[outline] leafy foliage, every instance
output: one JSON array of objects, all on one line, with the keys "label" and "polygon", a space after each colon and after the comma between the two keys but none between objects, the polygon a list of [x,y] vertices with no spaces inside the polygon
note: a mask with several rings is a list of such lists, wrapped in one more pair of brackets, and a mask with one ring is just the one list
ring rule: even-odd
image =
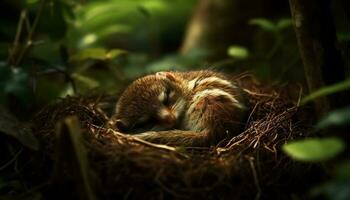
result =
[{"label": "leafy foliage", "polygon": [[260,27],[261,28],[266,31],[273,32],[277,33],[278,32],[282,30],[291,26],[292,24],[292,23],[291,19],[284,18],[280,19],[276,22],[275,23],[270,20],[263,18],[254,18],[256,19],[252,19],[248,22],[252,25],[255,25]]},{"label": "leafy foliage", "polygon": [[105,60],[114,59],[121,55],[126,53],[126,51],[119,49],[114,49],[107,51],[106,49],[100,48],[90,48],[79,51],[76,55],[73,55],[71,59],[76,60],[81,60],[79,61],[90,59]]},{"label": "leafy foliage", "polygon": [[[283,146],[285,152],[296,160],[314,162],[324,161],[334,157],[349,146],[344,141],[337,138],[329,138],[321,139],[312,138],[289,144]],[[332,200],[344,200],[350,198],[349,185],[350,187],[350,161],[348,159],[337,163],[333,173],[333,177],[324,183],[313,188],[311,192],[312,196],[317,197],[324,196]],[[350,108],[346,107],[330,112],[319,121],[316,126],[316,130],[322,130],[327,128],[346,127],[350,125]],[[348,88],[348,81],[345,81],[331,86],[325,87],[311,94],[303,99],[303,103],[305,103],[321,96],[327,95],[341,91],[342,91]]]},{"label": "leafy foliage", "polygon": [[0,103],[5,104],[10,103],[6,101],[9,101],[8,97],[10,96],[14,96],[24,105],[28,103],[28,99],[31,99],[33,96],[33,94],[30,87],[29,86],[29,76],[27,72],[20,68],[15,68],[8,65],[4,63],[0,63],[0,90],[2,91],[0,94]]},{"label": "leafy foliage", "polygon": [[[251,18],[248,23],[253,27],[256,32],[254,48],[249,48],[248,56],[241,57],[237,65],[249,65],[249,70],[253,70],[256,75],[262,80],[269,82],[273,81],[280,82],[285,82],[286,79],[300,81],[300,78],[303,77],[299,55],[292,26],[291,19],[287,18],[281,18],[277,20],[273,20],[265,18]],[[232,60],[238,60],[234,56]],[[230,46],[227,51],[230,52]]]},{"label": "leafy foliage", "polygon": [[228,55],[234,58],[240,59],[244,59],[248,57],[249,55],[249,53],[247,49],[243,47],[239,46],[235,46],[233,45],[228,48]]},{"label": "leafy foliage", "polygon": [[350,107],[346,107],[348,108],[344,108],[336,110],[331,112],[326,116],[324,117],[318,122],[317,127],[319,129],[323,129],[327,127],[334,126],[342,126],[349,125],[350,123]]},{"label": "leafy foliage", "polygon": [[[112,37],[129,37],[137,41],[146,42],[148,38],[153,36],[168,37],[166,34],[173,34],[180,31],[173,28],[185,25],[184,24],[184,20],[189,16],[189,12],[192,7],[194,2],[193,0],[185,2],[181,1],[171,1],[171,2],[160,0],[138,0],[134,1],[122,0],[106,0],[102,1],[95,1],[86,5],[78,10],[76,13],[76,20],[69,32],[68,37],[72,44],[79,48],[92,47],[101,45],[108,46],[108,42],[111,41]],[[150,44],[142,43],[134,47],[139,49]],[[176,9],[177,15],[172,15],[172,9]],[[162,19],[168,19],[165,21]],[[129,44],[133,46],[135,44]]]},{"label": "leafy foliage", "polygon": [[320,139],[314,138],[305,139],[300,141],[293,141],[286,144],[283,147],[284,152],[290,156],[297,160],[309,162],[316,162],[325,161],[331,158],[333,158],[345,149],[345,143],[341,140],[337,138],[328,138]]},{"label": "leafy foliage", "polygon": [[321,88],[319,90],[315,91],[302,99],[301,103],[304,104],[319,97],[325,96],[330,94],[346,90],[350,89],[350,79],[343,81],[332,85]]},{"label": "leafy foliage", "polygon": [[[181,40],[179,32],[183,29],[186,20],[195,2],[194,0],[185,2],[181,1],[168,2],[161,0],[139,0],[135,1],[119,0],[112,0],[90,1],[86,2],[66,0],[26,0],[17,5],[17,9],[22,11],[19,21],[7,22],[14,27],[12,29],[2,28],[8,24],[0,25],[0,34],[5,33],[10,39],[4,43],[0,43],[0,47],[5,46],[1,50],[8,47],[13,41],[8,56],[6,51],[0,54],[8,57],[6,62],[4,57],[0,67],[2,77],[0,86],[5,92],[0,94],[0,101],[6,105],[6,96],[11,93],[21,100],[25,104],[29,101],[34,101],[32,90],[46,95],[36,96],[36,101],[46,103],[64,94],[75,92],[83,92],[103,85],[104,90],[115,92],[122,82],[129,78],[133,78],[148,71],[147,67],[141,67],[149,64],[151,55],[153,50],[148,48],[154,45],[148,42],[150,38],[160,45],[160,40],[168,40],[169,36],[176,35],[177,40]],[[125,48],[133,49],[133,55],[127,55]],[[137,54],[141,55],[146,59],[142,60],[137,59]],[[177,16],[168,11],[176,9]],[[128,73],[129,69],[134,69],[134,73]],[[9,60],[9,66],[15,67],[4,67]],[[144,52],[136,53],[135,51],[140,50]],[[10,2],[4,5],[12,5]],[[29,85],[30,81],[35,85]],[[18,22],[17,31],[15,28]],[[162,20],[167,17],[167,21]]]},{"label": "leafy foliage", "polygon": [[[65,14],[66,10],[70,9],[66,2],[64,1],[58,1],[56,0],[44,5],[45,6],[43,10],[42,17],[40,17],[39,25],[39,29],[38,31],[46,33],[51,39],[56,40],[62,39],[65,35],[68,29],[68,24],[66,19],[65,18]],[[53,25],[55,25],[55,27],[53,30]]]}]

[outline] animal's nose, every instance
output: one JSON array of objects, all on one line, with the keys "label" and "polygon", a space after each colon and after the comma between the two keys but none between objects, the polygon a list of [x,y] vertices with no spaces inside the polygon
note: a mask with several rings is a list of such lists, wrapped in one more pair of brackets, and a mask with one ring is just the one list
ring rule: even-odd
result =
[{"label": "animal's nose", "polygon": [[158,114],[158,117],[161,124],[162,122],[162,125],[164,125],[169,128],[174,127],[176,125],[176,121],[177,119],[175,115],[174,111],[170,110],[172,109],[166,108],[162,108]]}]

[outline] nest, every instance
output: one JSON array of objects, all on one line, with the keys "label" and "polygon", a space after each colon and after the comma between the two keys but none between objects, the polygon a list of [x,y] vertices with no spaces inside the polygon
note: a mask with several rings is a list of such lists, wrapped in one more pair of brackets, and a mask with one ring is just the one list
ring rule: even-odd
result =
[{"label": "nest", "polygon": [[86,199],[115,199],[119,198],[128,199],[196,199],[200,198],[209,199],[269,199],[273,198],[282,199],[290,199],[295,195],[302,195],[308,183],[305,179],[305,175],[310,167],[294,163],[281,152],[281,147],[286,141],[305,136],[306,127],[296,106],[298,98],[292,98],[287,91],[287,87],[278,88],[262,87],[251,78],[247,77],[240,79],[239,84],[248,93],[249,105],[251,111],[244,132],[232,138],[228,138],[216,146],[203,148],[187,147],[174,147],[150,143],[136,138],[130,135],[125,135],[106,127],[110,115],[109,111],[117,99],[107,95],[96,95],[73,97],[67,97],[50,106],[44,108],[33,120],[33,128],[41,144],[41,150],[35,153],[30,170],[34,171],[35,182],[31,176],[31,185],[40,185],[39,189],[44,196],[50,199],[54,196],[58,198],[67,197]]}]

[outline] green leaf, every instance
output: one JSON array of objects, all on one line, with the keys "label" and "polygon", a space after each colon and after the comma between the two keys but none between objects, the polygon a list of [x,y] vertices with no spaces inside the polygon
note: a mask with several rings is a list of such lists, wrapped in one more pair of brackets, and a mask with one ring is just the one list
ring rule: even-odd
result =
[{"label": "green leaf", "polygon": [[18,98],[18,99],[22,105],[26,106],[30,104],[30,100],[33,98],[33,94],[29,86],[29,77],[28,73],[21,68],[14,68],[10,66],[3,62],[0,62],[0,103],[2,103],[6,104],[7,96],[10,94]]},{"label": "green leaf", "polygon": [[51,68],[52,68],[52,64],[56,63],[60,63],[62,58],[60,56],[60,45],[62,45],[63,44],[58,41],[50,40],[48,40],[39,45],[34,46],[29,53],[29,57],[41,62],[39,66],[46,69]]},{"label": "green leaf", "polygon": [[98,42],[102,40],[102,41],[108,38],[113,35],[118,34],[127,34],[133,31],[132,27],[128,25],[118,24],[113,24],[111,25],[102,27],[97,30],[94,30],[93,33],[90,33],[86,34],[80,38],[77,39],[79,48],[83,49],[98,43]]},{"label": "green leaf", "polygon": [[68,27],[67,23],[64,16],[64,10],[65,8],[62,1],[53,1],[50,3],[46,4],[42,15],[39,22],[39,29],[49,35],[51,39],[56,39],[54,40],[62,39],[65,35],[67,31]]},{"label": "green leaf", "polygon": [[81,82],[86,85],[90,88],[95,88],[99,86],[100,85],[98,81],[90,77],[85,76],[81,74],[74,73],[73,75],[72,73],[72,77],[76,80]]},{"label": "green leaf", "polygon": [[[98,1],[89,1],[77,9],[75,9],[76,19],[73,24],[74,28],[68,31],[68,37],[72,40],[71,46],[77,45],[79,47],[86,47],[87,43],[79,41],[80,39],[89,34],[95,35],[97,39],[94,43],[95,47],[99,45],[107,46],[110,41],[122,41],[126,38],[139,44],[143,43],[137,47],[145,50],[147,48],[149,41],[147,41],[150,31],[149,26],[156,25],[155,29],[152,29],[151,32],[160,37],[161,40],[169,37],[179,39],[180,34],[178,34],[183,28],[197,0],[177,1],[151,0],[139,0],[135,1],[125,0],[100,0]],[[116,28],[115,30],[118,35],[110,32],[111,28],[109,27],[116,25],[127,27],[119,30],[121,35]],[[150,14],[150,18],[146,17]],[[177,13],[175,15],[171,13]]]},{"label": "green leaf", "polygon": [[317,98],[331,94],[345,90],[350,89],[350,79],[348,79],[346,80],[341,82],[328,86],[322,88],[312,93],[305,97],[301,100],[301,104],[303,105],[310,101],[311,101]]},{"label": "green leaf", "polygon": [[232,45],[234,46],[230,46],[227,51],[228,55],[234,58],[243,59],[247,58],[249,55],[249,53],[248,51],[245,47],[239,46]]},{"label": "green leaf", "polygon": [[87,49],[81,50],[80,52],[73,56],[72,57],[73,61],[74,60],[82,61],[88,59],[105,60],[114,59],[121,55],[125,54],[126,52],[125,50],[117,49],[113,49],[109,51],[103,48],[89,48]]},{"label": "green leaf", "polygon": [[276,25],[270,20],[262,18],[253,18],[255,19],[251,19],[249,22],[250,25],[255,25],[266,31],[272,32],[276,32],[278,29]]},{"label": "green leaf", "polygon": [[288,143],[283,145],[283,151],[290,156],[296,160],[307,162],[316,162],[325,161],[336,156],[345,149],[345,143],[341,139],[335,138],[326,138],[322,139],[316,138],[309,138],[302,140],[296,141],[292,141]]},{"label": "green leaf", "polygon": [[284,29],[291,26],[292,24],[292,20],[288,18],[283,18],[285,19],[280,19],[277,23],[277,29],[280,30]]},{"label": "green leaf", "polygon": [[316,125],[317,129],[322,129],[330,126],[334,126],[349,125],[350,123],[350,107],[346,107],[348,108],[344,108],[336,110],[331,112],[320,120],[320,122]]},{"label": "green leaf", "polygon": [[82,50],[72,57],[73,60],[82,60],[91,59],[104,60],[107,52],[105,49],[101,48],[90,48]]},{"label": "green leaf", "polygon": [[106,55],[106,58],[109,59],[114,59],[118,57],[127,53],[127,51],[119,49],[114,49],[110,50]]}]

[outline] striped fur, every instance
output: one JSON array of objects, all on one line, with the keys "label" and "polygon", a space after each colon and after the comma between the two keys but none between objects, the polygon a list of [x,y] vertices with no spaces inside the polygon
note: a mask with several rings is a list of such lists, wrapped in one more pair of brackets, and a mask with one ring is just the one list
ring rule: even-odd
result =
[{"label": "striped fur", "polygon": [[[127,100],[133,102],[128,102],[122,99],[118,101],[118,106],[130,107],[132,105],[135,112],[143,113],[143,116],[151,113],[151,109],[147,108],[151,105],[157,110],[157,116],[159,120],[170,124],[170,126],[166,126],[169,130],[146,132],[135,136],[150,141],[175,145],[194,146],[205,146],[217,143],[228,136],[236,135],[240,130],[246,111],[242,91],[230,80],[220,73],[205,70],[203,71],[179,72],[158,72],[157,74],[149,76],[147,81],[135,81],[132,91],[125,91],[125,98],[129,95],[133,96]],[[151,101],[163,102],[168,100],[167,98],[173,99],[165,106]],[[136,96],[131,94],[141,87],[143,91]],[[167,84],[170,84],[172,88],[177,88],[169,91],[165,88],[168,88]],[[148,96],[140,101],[139,97]],[[158,95],[153,99],[152,94]],[[137,104],[142,104],[142,106],[134,106]],[[148,113],[143,111],[149,109]],[[175,128],[180,130],[170,130]],[[124,114],[124,118],[128,114]],[[118,110],[116,116],[118,117]],[[146,82],[148,86],[145,86]]]}]

